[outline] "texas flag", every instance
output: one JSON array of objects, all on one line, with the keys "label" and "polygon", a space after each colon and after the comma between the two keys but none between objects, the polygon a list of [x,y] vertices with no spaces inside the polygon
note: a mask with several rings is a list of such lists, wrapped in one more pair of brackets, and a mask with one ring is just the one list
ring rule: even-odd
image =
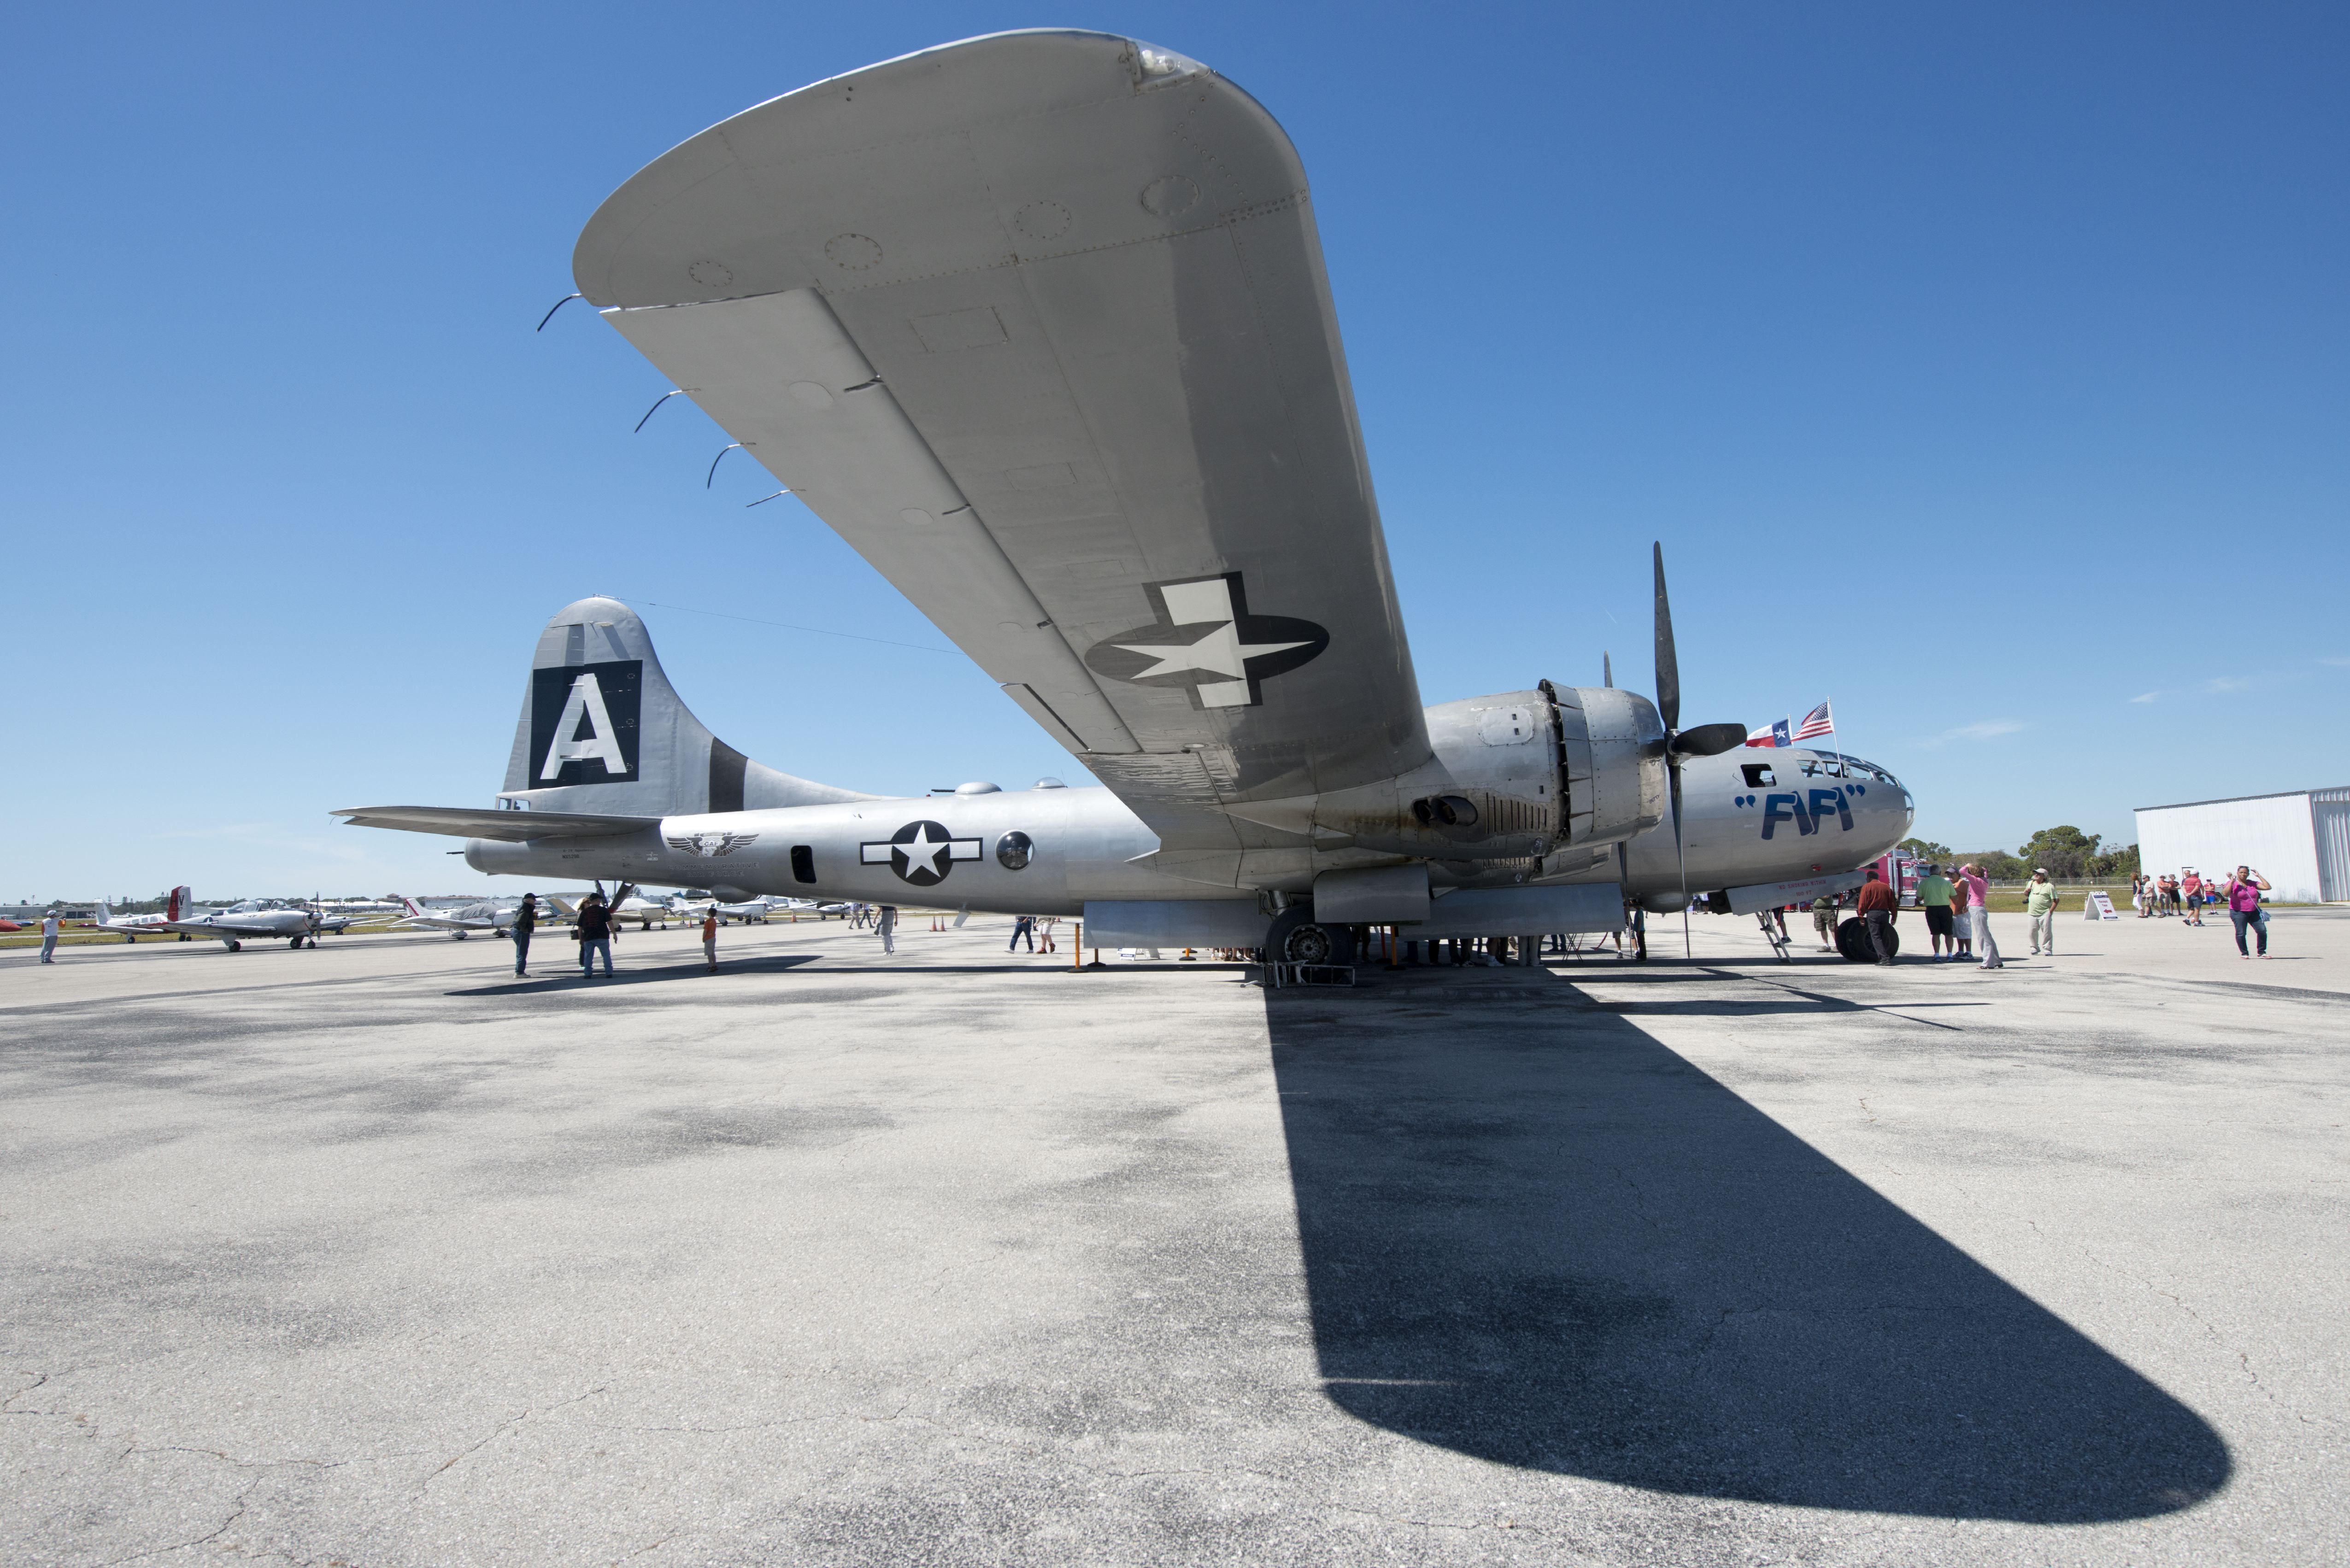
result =
[{"label": "texas flag", "polygon": [[1835,732],[1829,701],[1824,701],[1809,712],[1795,732],[1794,739],[1799,742]]},{"label": "texas flag", "polygon": [[1744,743],[1749,747],[1783,747],[1791,744],[1789,720],[1783,719],[1775,722],[1767,730],[1752,732]]}]

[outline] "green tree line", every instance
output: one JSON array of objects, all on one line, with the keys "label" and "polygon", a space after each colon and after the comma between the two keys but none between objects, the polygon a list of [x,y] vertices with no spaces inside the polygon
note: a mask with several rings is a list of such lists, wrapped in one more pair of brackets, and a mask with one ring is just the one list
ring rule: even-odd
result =
[{"label": "green tree line", "polygon": [[1919,838],[1904,839],[1898,848],[1922,859],[1943,865],[1976,863],[1989,879],[1999,881],[2023,879],[2037,868],[2044,868],[2058,882],[2115,882],[2126,880],[2141,869],[2137,844],[2103,847],[2102,836],[2084,833],[2075,826],[2067,825],[2039,830],[2013,854],[2000,848],[1958,853],[1942,845]]}]

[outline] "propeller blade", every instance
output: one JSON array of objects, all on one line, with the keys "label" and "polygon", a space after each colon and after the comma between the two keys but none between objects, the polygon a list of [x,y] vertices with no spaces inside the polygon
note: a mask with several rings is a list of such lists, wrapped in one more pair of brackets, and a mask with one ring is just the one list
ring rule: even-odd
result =
[{"label": "propeller blade", "polygon": [[1679,756],[1711,756],[1733,750],[1745,744],[1748,732],[1742,723],[1717,723],[1696,727],[1675,735],[1671,742],[1671,751]]},{"label": "propeller blade", "polygon": [[1668,732],[1679,730],[1679,695],[1677,659],[1660,542],[1653,545],[1655,595],[1655,666],[1658,710]]},{"label": "propeller blade", "polygon": [[1613,688],[1611,655],[1603,650],[1603,686],[1609,689]]}]

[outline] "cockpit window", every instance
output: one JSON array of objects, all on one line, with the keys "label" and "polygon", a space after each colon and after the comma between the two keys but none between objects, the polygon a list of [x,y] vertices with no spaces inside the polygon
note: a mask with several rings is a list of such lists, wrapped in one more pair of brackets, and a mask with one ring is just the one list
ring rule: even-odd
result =
[{"label": "cockpit window", "polygon": [[1770,787],[1775,784],[1775,777],[1772,768],[1765,764],[1748,763],[1742,765],[1742,772],[1746,786],[1750,788]]},{"label": "cockpit window", "polygon": [[1838,755],[1822,758],[1805,760],[1799,764],[1799,772],[1805,777],[1866,778],[1898,787],[1898,781],[1888,772],[1875,764],[1860,759]]}]

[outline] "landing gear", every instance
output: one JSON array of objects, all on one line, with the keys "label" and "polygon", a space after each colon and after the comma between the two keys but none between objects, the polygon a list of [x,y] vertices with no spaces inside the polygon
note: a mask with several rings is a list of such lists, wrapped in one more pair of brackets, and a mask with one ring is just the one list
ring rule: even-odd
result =
[{"label": "landing gear", "polygon": [[304,938],[297,936],[289,939],[289,950],[300,950],[304,944]]},{"label": "landing gear", "polygon": [[226,950],[232,953],[241,951],[241,942],[234,939],[225,940]]},{"label": "landing gear", "polygon": [[1354,929],[1349,926],[1315,923],[1310,907],[1299,906],[1284,912],[1274,922],[1267,938],[1266,951],[1271,962],[1320,965],[1349,965],[1355,961]]},{"label": "landing gear", "polygon": [[1649,957],[1646,935],[1645,907],[1635,910],[1632,925],[1635,950],[1634,961],[1646,962]]},{"label": "landing gear", "polygon": [[469,933],[461,929],[452,933],[452,940],[460,941],[465,940]]}]

